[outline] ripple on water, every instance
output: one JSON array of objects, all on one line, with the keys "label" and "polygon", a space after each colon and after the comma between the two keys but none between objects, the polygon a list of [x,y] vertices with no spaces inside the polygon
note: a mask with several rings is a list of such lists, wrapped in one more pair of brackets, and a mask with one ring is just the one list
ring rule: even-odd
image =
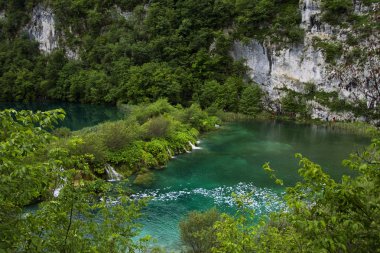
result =
[{"label": "ripple on water", "polygon": [[169,188],[150,190],[145,190],[132,195],[131,197],[136,199],[145,198],[151,198],[151,202],[171,202],[183,200],[200,196],[210,199],[214,205],[219,206],[236,207],[237,203],[236,198],[232,196],[234,194],[239,197],[244,197],[244,201],[245,206],[255,210],[256,215],[267,214],[284,208],[285,206],[283,198],[283,193],[276,192],[268,188],[260,188],[255,186],[251,183],[239,183],[233,186],[222,186],[210,189],[202,188],[189,189],[185,188],[171,192]]}]

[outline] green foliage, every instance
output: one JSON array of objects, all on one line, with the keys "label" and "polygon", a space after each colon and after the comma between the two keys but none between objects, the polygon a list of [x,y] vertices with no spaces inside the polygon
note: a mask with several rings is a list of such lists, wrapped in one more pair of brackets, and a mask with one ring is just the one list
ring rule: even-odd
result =
[{"label": "green foliage", "polygon": [[309,118],[309,112],[307,106],[305,97],[301,94],[293,91],[292,90],[288,90],[286,95],[281,99],[281,112],[288,116],[292,117],[293,118],[299,116],[297,117]]},{"label": "green foliage", "polygon": [[147,63],[143,65],[131,67],[129,71],[129,79],[121,88],[119,98],[133,103],[152,102],[164,97],[168,98],[171,103],[179,103],[181,91],[180,81],[175,73],[174,69],[170,68],[167,64],[151,63]]},{"label": "green foliage", "polygon": [[145,172],[137,175],[133,182],[135,185],[144,186],[142,187],[147,187],[151,185],[154,181],[154,174],[151,172]]},{"label": "green foliage", "polygon": [[[73,133],[71,137],[67,139],[57,141],[55,144],[60,147],[68,148],[74,155],[82,155],[90,154],[92,159],[86,159],[94,176],[104,176],[104,167],[106,163],[114,165],[123,175],[130,175],[134,173],[139,174],[136,182],[145,185],[145,181],[149,182],[150,175],[147,169],[161,168],[166,165],[172,155],[184,152],[191,149],[189,142],[195,143],[200,131],[209,131],[215,129],[215,125],[221,121],[215,116],[210,116],[197,105],[195,104],[188,108],[176,107],[170,105],[166,99],[159,99],[155,103],[136,105],[120,105],[128,116],[126,119],[113,122],[108,122]],[[71,147],[69,143],[76,140],[77,144],[75,147]]]},{"label": "green foliage", "polygon": [[211,248],[214,243],[216,238],[215,231],[213,227],[215,223],[221,219],[221,214],[214,208],[204,212],[193,211],[189,213],[187,217],[180,222],[179,227],[180,227],[181,239],[184,244],[189,247],[190,251],[189,252],[199,253],[204,252],[210,252]]},{"label": "green foliage", "polygon": [[[242,91],[242,79],[246,70],[241,63],[235,63],[229,53],[233,41],[244,36],[251,36],[264,39],[269,36],[272,42],[290,43],[302,41],[303,35],[299,27],[300,17],[297,3],[291,0],[280,3],[272,0],[242,1],[226,1],[208,0],[195,2],[190,0],[173,1],[161,0],[149,4],[149,8],[143,7],[149,1],[126,1],[114,0],[106,2],[92,1],[63,0],[43,1],[14,1],[3,3],[7,16],[4,22],[0,22],[0,30],[6,32],[0,38],[0,100],[33,101],[51,99],[87,103],[130,103],[153,102],[160,98],[167,98],[170,103],[188,106],[195,100],[205,109],[215,103],[220,109],[238,112],[238,106]],[[37,44],[21,34],[25,26],[30,20],[31,11],[37,4],[53,9],[57,33],[66,35],[59,42],[61,49],[57,49],[48,55],[39,53]],[[65,56],[70,52],[75,52],[79,55],[76,60]],[[230,31],[226,32],[225,28],[232,27],[233,23],[237,32]],[[216,82],[221,85],[215,89],[208,82]],[[127,19],[121,15],[126,11],[130,11]]]},{"label": "green foliage", "polygon": [[[145,203],[132,201],[126,196],[122,186],[116,188],[110,184],[97,180],[89,181],[85,179],[92,176],[87,160],[93,157],[89,155],[74,155],[69,148],[75,151],[82,142],[80,139],[72,139],[66,143],[66,147],[51,146],[51,142],[55,139],[49,132],[57,121],[64,119],[64,112],[60,110],[33,113],[29,111],[0,110],[0,178],[1,182],[0,191],[0,251],[9,252],[112,252],[144,250],[144,243],[147,237],[135,243],[132,239],[138,232],[138,227],[135,222],[140,216],[139,211]],[[23,208],[41,197],[45,201],[39,204],[38,210],[32,212]],[[52,192],[59,187],[63,187],[58,196],[54,197]],[[121,196],[116,204],[115,191]]]},{"label": "green foliage", "polygon": [[163,165],[167,163],[170,158],[167,149],[168,151],[168,142],[164,140],[156,139],[152,140],[152,141],[145,143],[144,150],[148,152],[154,156],[158,163],[158,164]]},{"label": "green foliage", "polygon": [[[209,131],[215,128],[215,124],[220,124],[220,120],[217,117],[209,116],[207,112],[203,111],[198,104],[192,104],[189,108],[185,108],[185,109],[177,113],[176,118],[177,118],[182,122],[188,123],[189,124],[194,128],[202,132]],[[196,137],[197,133],[192,137]]]},{"label": "green foliage", "polygon": [[353,11],[353,5],[352,1],[348,0],[323,0],[322,3],[323,13],[322,20],[329,23],[335,25],[339,24],[346,20],[348,15]]},{"label": "green foliage", "polygon": [[268,38],[278,43],[297,43],[302,41],[304,36],[304,31],[299,26],[301,19],[298,3],[298,1],[290,0],[286,1],[264,0],[257,0],[253,1],[245,0],[239,0],[235,1],[228,1],[235,3],[237,14],[236,20],[238,32],[249,37],[254,37],[260,40],[268,39]]},{"label": "green foliage", "polygon": [[[271,215],[269,220],[263,220],[257,224],[253,224],[249,221],[254,218],[253,213],[242,215],[238,213],[235,217],[222,215],[222,219],[214,224],[216,239],[213,245],[211,252],[316,252],[373,252],[379,248],[380,212],[379,186],[380,182],[379,165],[379,151],[380,143],[378,139],[374,139],[371,145],[363,151],[351,155],[349,160],[345,160],[343,164],[358,173],[356,177],[343,176],[340,182],[335,181],[322,171],[321,167],[299,154],[295,156],[300,160],[298,173],[303,179],[294,186],[287,188],[285,198],[287,205],[285,210]],[[270,173],[274,172],[266,163],[265,167]]]},{"label": "green foliage", "polygon": [[325,55],[326,62],[333,64],[335,64],[335,61],[340,58],[343,53],[343,49],[342,44],[323,41],[318,38],[314,38],[313,41],[313,45],[315,48],[319,48],[322,49]]},{"label": "green foliage", "polygon": [[162,116],[158,116],[147,121],[143,126],[144,127],[145,125],[146,131],[146,137],[149,138],[166,138],[169,133],[171,121]]},{"label": "green foliage", "polygon": [[263,97],[263,93],[259,86],[257,85],[253,85],[246,87],[242,93],[242,95],[239,106],[239,111],[245,114],[249,115],[254,116],[263,111],[263,100],[262,102]]},{"label": "green foliage", "polygon": [[133,122],[129,122],[121,120],[121,121],[112,122],[104,123],[98,126],[99,131],[101,135],[97,137],[103,141],[103,142],[107,149],[111,151],[116,151],[122,149],[132,142],[140,137],[140,131],[139,127]]}]

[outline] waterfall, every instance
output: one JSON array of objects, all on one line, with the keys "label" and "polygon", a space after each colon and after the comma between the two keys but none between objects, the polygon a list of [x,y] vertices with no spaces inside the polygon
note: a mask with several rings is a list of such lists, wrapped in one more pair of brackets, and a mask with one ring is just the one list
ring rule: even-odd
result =
[{"label": "waterfall", "polygon": [[[60,193],[60,191],[63,189],[64,185],[65,181],[66,183],[66,178],[65,178],[61,176],[59,176],[60,181],[61,181],[59,185],[58,185],[56,189],[54,189],[53,195],[54,197],[58,197]],[[62,174],[64,172],[64,168],[61,166],[59,169],[59,170]]]},{"label": "waterfall", "polygon": [[199,147],[198,147],[194,145],[194,144],[189,141],[190,147],[191,145],[192,150],[198,150],[203,148]]},{"label": "waterfall", "polygon": [[167,151],[170,158],[175,158],[175,155],[174,157],[170,149],[168,148],[167,147]]},{"label": "waterfall", "polygon": [[61,185],[60,185],[54,190],[53,195],[54,197],[58,197],[60,193],[60,192],[64,186],[62,183]]},{"label": "waterfall", "polygon": [[107,180],[110,181],[118,181],[122,179],[122,176],[118,173],[117,172],[111,165],[107,164],[105,166],[105,170],[109,179]]}]

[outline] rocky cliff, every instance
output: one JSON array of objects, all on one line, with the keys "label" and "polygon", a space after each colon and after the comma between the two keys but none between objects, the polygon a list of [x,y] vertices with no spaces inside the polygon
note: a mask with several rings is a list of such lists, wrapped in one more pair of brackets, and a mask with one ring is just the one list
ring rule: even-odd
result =
[{"label": "rocky cliff", "polygon": [[39,46],[40,50],[44,52],[49,53],[53,50],[58,47],[58,37],[56,32],[54,15],[52,10],[48,7],[46,7],[39,5],[33,9],[32,18],[30,23],[28,24],[27,29],[30,38],[35,40],[39,42]]},{"label": "rocky cliff", "polygon": [[[262,41],[252,40],[248,43],[243,43],[239,41],[234,42],[231,53],[235,60],[245,59],[249,70],[249,76],[256,82],[260,84],[267,94],[268,100],[267,106],[275,111],[281,111],[280,100],[286,94],[286,90],[291,90],[303,94],[307,86],[313,84],[317,90],[328,93],[337,92],[338,98],[349,102],[353,104],[364,101],[369,109],[377,108],[380,101],[380,45],[379,34],[375,33],[365,37],[359,35],[353,27],[348,26],[342,27],[330,25],[322,21],[322,13],[321,0],[300,0],[299,8],[301,13],[302,21],[300,25],[305,32],[303,43],[294,45],[280,46],[272,44],[270,40]],[[55,25],[55,19],[53,11],[48,7],[38,5],[33,10],[31,21],[27,26],[27,30],[31,38],[39,42],[41,51],[49,53],[56,48],[64,41],[62,34],[58,36]],[[311,117],[324,119],[328,117],[344,120],[349,119],[359,119],[351,111],[347,110],[337,112],[316,100],[307,100]],[[316,41],[324,43],[331,43],[342,46],[341,53],[333,62],[329,61],[325,50],[317,45]],[[366,6],[355,0],[353,5],[354,13],[359,16],[363,16],[374,13],[378,15],[379,3]],[[357,46],[349,45],[348,40],[353,37],[361,37]],[[66,53],[69,58],[78,58],[78,54],[72,50],[66,48]],[[117,13],[127,19],[131,16],[131,12],[123,12],[116,7]],[[375,15],[371,17],[376,24],[379,17]],[[352,57],[350,61],[346,61],[348,57]]]},{"label": "rocky cliff", "polygon": [[[289,89],[300,93],[304,92],[305,83],[313,83],[319,91],[330,92],[337,91],[340,98],[354,103],[358,101],[366,101],[368,108],[376,108],[380,100],[379,78],[380,74],[379,45],[380,45],[379,34],[374,34],[360,41],[360,48],[366,59],[362,61],[355,59],[349,63],[345,62],[345,57],[354,51],[355,47],[350,46],[346,43],[349,37],[355,35],[355,31],[350,27],[345,28],[335,27],[321,21],[321,0],[300,0],[300,7],[302,20],[301,27],[306,31],[303,44],[284,47],[279,49],[277,45],[273,45],[269,42],[262,43],[256,40],[252,40],[247,44],[237,41],[233,44],[232,56],[236,59],[245,59],[249,70],[250,77],[262,86],[270,98],[268,106],[276,110],[280,109],[278,101],[285,94],[284,90]],[[354,115],[349,111],[337,113],[315,101],[308,101],[313,118],[325,118],[329,116],[339,119],[353,119]],[[324,51],[315,45],[315,40],[343,44],[343,53],[334,64],[328,63]],[[359,2],[354,2],[354,12],[358,15],[367,15],[370,11],[374,12],[379,9],[379,4],[374,4],[369,7],[363,5]]]}]

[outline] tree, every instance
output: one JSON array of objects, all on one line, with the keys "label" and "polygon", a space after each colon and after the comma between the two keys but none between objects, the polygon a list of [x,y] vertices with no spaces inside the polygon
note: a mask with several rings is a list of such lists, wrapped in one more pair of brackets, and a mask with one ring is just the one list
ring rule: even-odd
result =
[{"label": "tree", "polygon": [[194,211],[189,213],[187,217],[183,220],[180,223],[181,241],[191,248],[192,252],[197,253],[206,252],[210,252],[212,246],[216,238],[216,235],[213,226],[216,222],[220,220],[220,213],[214,208],[207,211],[203,212]]},{"label": "tree", "polygon": [[243,90],[242,95],[240,100],[239,111],[244,114],[251,115],[256,115],[262,111],[263,110],[263,106],[262,101],[263,93],[259,86],[257,85],[250,85]]},{"label": "tree", "polygon": [[[93,158],[91,155],[71,155],[68,149],[53,145],[54,138],[48,131],[52,129],[53,125],[64,118],[64,110],[57,110],[46,112],[39,112],[7,110],[0,112],[0,247],[0,252],[117,252],[126,251],[133,252],[138,249],[144,249],[143,243],[145,239],[136,244],[132,239],[138,232],[138,227],[134,221],[141,215],[139,211],[144,202],[130,200],[125,193],[124,186],[115,187],[110,184],[94,179],[87,162]],[[24,206],[37,202],[41,202],[37,210],[33,212],[26,210]],[[68,144],[73,150],[82,140],[74,137]]]},{"label": "tree", "polygon": [[[353,153],[349,160],[345,160],[344,164],[358,173],[357,177],[343,176],[341,182],[337,182],[324,173],[321,167],[299,154],[295,155],[300,159],[299,173],[302,177],[302,181],[287,189],[285,197],[287,205],[286,210],[271,215],[269,220],[262,220],[258,225],[253,225],[244,216],[238,215],[234,218],[227,216],[222,216],[222,220],[215,223],[217,237],[211,252],[325,252],[376,252],[380,247],[380,167],[380,139],[374,139],[371,145],[362,152]],[[273,172],[266,164],[266,170]],[[252,215],[247,218],[253,219]]]}]

